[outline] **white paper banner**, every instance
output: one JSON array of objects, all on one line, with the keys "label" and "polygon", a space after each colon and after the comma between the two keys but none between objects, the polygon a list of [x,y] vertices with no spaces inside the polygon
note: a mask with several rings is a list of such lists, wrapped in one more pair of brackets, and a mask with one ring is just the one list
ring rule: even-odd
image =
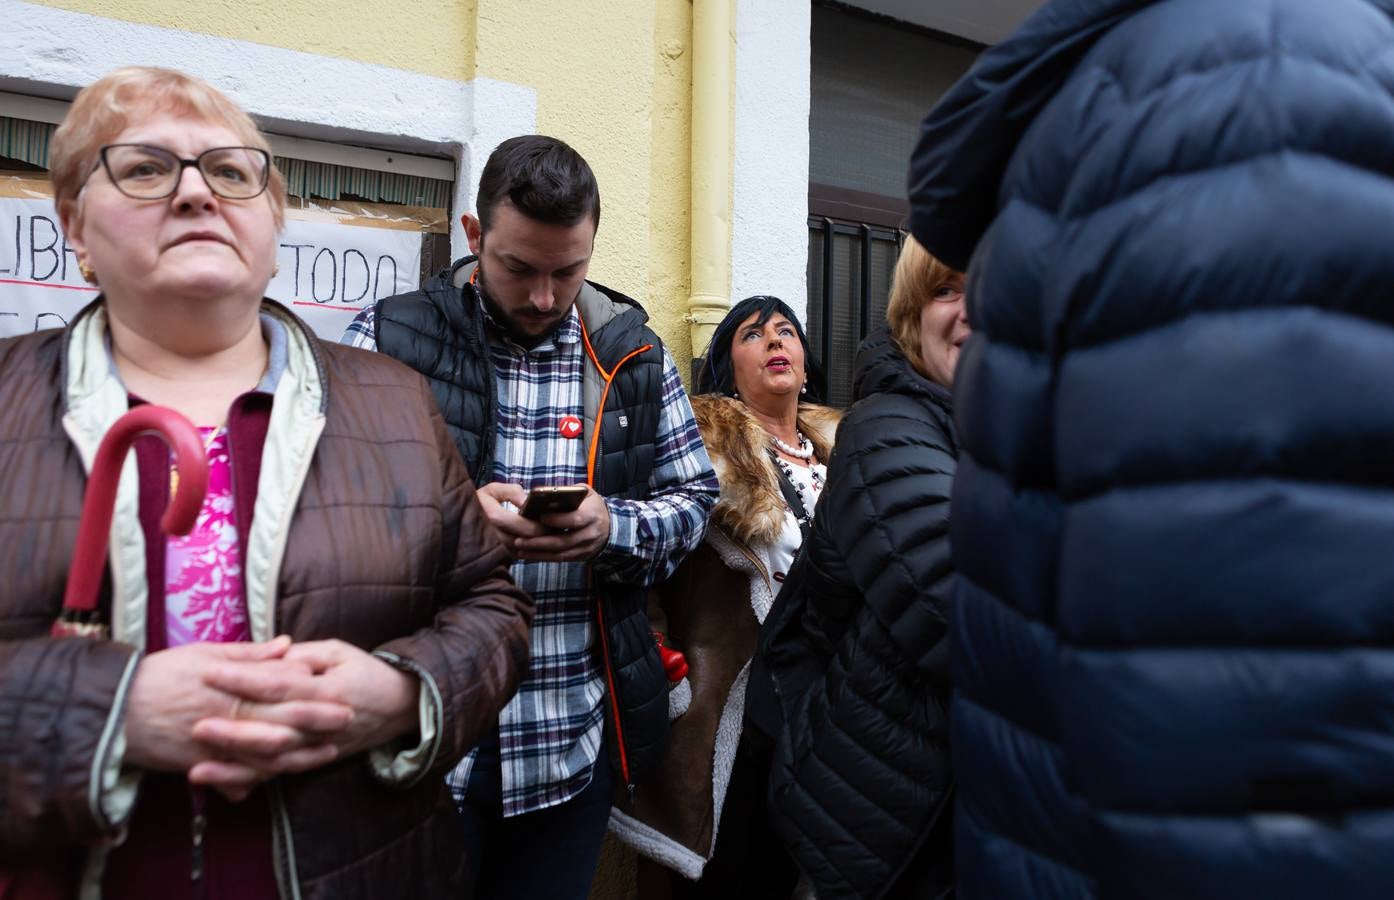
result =
[{"label": "white paper banner", "polygon": [[50,200],[0,198],[0,338],[50,328],[63,327],[77,312],[97,295],[98,291],[83,280],[78,272],[76,257],[63,238],[54,206]]},{"label": "white paper banner", "polygon": [[346,225],[328,222],[295,221],[288,217],[278,252],[279,272],[267,288],[267,296],[289,305],[319,336],[337,342],[357,312],[378,299],[417,289],[420,279],[422,236],[421,232]]},{"label": "white paper banner", "polygon": [[[419,279],[422,238],[421,232],[347,225],[332,222],[296,220],[288,217],[278,251],[279,273],[267,289],[267,295],[288,305],[321,337],[337,342],[357,311],[378,299],[417,288]],[[0,338],[63,326],[99,293],[78,274],[76,257],[63,238],[53,203],[48,200],[0,198]]]}]

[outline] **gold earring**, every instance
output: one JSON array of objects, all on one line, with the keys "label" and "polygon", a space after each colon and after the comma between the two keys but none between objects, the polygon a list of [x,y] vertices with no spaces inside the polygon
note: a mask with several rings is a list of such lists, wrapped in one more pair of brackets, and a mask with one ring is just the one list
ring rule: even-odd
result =
[{"label": "gold earring", "polygon": [[92,284],[97,284],[97,278],[95,273],[86,260],[78,260],[78,266],[79,272],[85,281]]}]

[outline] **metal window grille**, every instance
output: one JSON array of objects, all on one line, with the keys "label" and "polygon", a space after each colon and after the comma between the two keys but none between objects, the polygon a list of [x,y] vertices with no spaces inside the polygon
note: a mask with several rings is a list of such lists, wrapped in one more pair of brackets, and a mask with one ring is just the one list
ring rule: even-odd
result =
[{"label": "metal window grille", "polygon": [[857,349],[866,335],[884,321],[892,277],[905,234],[896,228],[838,221],[824,217],[809,217],[809,293],[808,328],[811,347],[828,380],[826,402],[840,408],[853,403],[854,362]]},{"label": "metal window grille", "polygon": [[350,197],[372,202],[385,202],[444,209],[450,205],[453,184],[449,181],[420,176],[406,175],[282,157],[277,156],[275,162],[285,178],[290,196],[331,200]]}]

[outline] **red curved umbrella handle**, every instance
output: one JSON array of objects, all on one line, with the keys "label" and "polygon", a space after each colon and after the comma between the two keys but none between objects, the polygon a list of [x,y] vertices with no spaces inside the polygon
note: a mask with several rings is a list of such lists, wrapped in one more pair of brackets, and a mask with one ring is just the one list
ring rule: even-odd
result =
[{"label": "red curved umbrella handle", "polygon": [[[64,598],[65,618],[72,621],[83,617],[68,614],[92,614],[95,610],[106,560],[110,529],[121,471],[127,454],[136,439],[144,434],[154,434],[162,438],[174,451],[180,475],[175,493],[161,521],[162,530],[170,534],[187,534],[194,526],[205,495],[208,475],[207,459],[197,428],[185,417],[172,409],[144,404],[121,416],[103,438],[93,463],[86,490],[75,548]],[[56,636],[65,620],[60,619],[53,628]]]}]

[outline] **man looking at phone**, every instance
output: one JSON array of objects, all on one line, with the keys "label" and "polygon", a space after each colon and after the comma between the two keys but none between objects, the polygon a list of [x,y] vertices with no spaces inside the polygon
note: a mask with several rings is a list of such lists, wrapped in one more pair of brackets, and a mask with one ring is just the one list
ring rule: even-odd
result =
[{"label": "man looking at phone", "polygon": [[[463,760],[450,778],[475,854],[478,897],[586,897],[610,808],[612,769],[630,789],[661,758],[666,742],[668,686],[645,615],[644,587],[668,576],[699,541],[719,489],[675,365],[634,300],[585,280],[600,214],[598,186],[588,165],[573,149],[553,137],[527,136],[507,140],[489,157],[480,179],[476,216],[461,217],[473,252],[415,292],[385,299],[356,317],[343,342],[388,353],[426,375],[475,481],[485,513],[518,557],[512,575],[536,600],[530,669],[499,721],[498,732]],[[530,490],[574,486],[580,490],[536,494],[529,504]],[[542,845],[549,851],[543,866],[535,853]]]}]

